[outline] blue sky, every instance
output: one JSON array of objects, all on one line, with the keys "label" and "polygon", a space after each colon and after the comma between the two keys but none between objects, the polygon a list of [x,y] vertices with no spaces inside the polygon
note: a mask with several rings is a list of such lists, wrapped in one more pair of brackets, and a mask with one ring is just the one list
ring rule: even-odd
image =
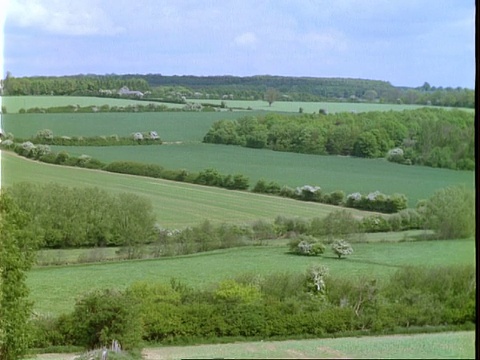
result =
[{"label": "blue sky", "polygon": [[158,73],[166,75],[235,75],[239,76],[266,75],[363,78],[388,81],[397,86],[420,86],[427,81],[433,86],[475,88],[475,3],[471,0],[220,0],[1,0],[5,15],[3,30],[4,35],[3,74],[8,70],[15,76],[93,74]]}]

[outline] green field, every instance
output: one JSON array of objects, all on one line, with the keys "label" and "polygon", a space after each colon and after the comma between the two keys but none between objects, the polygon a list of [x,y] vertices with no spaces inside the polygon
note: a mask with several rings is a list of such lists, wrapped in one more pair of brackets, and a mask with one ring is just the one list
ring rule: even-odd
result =
[{"label": "green field", "polygon": [[[280,112],[290,112],[299,113],[299,109],[302,108],[304,113],[318,113],[320,109],[325,109],[328,113],[347,112],[387,111],[393,110],[398,111],[415,109],[427,106],[421,105],[391,104],[369,103],[328,102],[309,102],[287,101],[274,101],[270,107],[266,101],[256,100],[246,101],[248,100],[208,100],[190,99],[187,101],[220,105],[223,101],[227,107],[237,109],[247,109]],[[473,111],[473,109],[464,109],[467,111]]]},{"label": "green field", "polygon": [[[324,216],[339,207],[322,204],[303,202],[290,199],[222,189],[148,178],[117,174],[91,170],[51,165],[25,159],[8,152],[2,152],[2,186],[8,186],[20,182],[33,182],[44,183],[55,182],[69,186],[93,186],[114,192],[128,192],[147,197],[151,200],[158,222],[163,226],[169,228],[177,228],[199,224],[206,219],[215,222],[241,223],[250,222],[260,219],[273,220],[276,216],[281,215],[292,217],[296,216],[308,218]],[[361,216],[367,212],[353,211],[354,214]]]},{"label": "green field", "polygon": [[295,358],[300,359],[314,358],[321,359],[342,358],[357,359],[423,359],[475,359],[475,332],[463,332],[384,336],[328,339],[321,339],[257,342],[226,344],[204,345],[177,347],[161,347],[144,349],[144,353],[151,360],[169,359],[206,358],[265,359]]},{"label": "green field", "polygon": [[[124,107],[130,105],[146,105],[150,102],[146,101],[114,98],[91,97],[69,96],[2,96],[2,105],[6,107],[8,113],[17,113],[22,108],[26,110],[30,108],[43,108],[64,106],[73,105],[77,105],[81,107],[92,106],[99,106],[107,104],[110,106]],[[182,108],[184,104],[177,104],[152,102],[159,105],[163,104],[172,108]]]},{"label": "green field", "polygon": [[208,131],[214,121],[225,119],[234,119],[248,114],[253,115],[258,112],[157,112],[153,113],[148,112],[144,113],[85,113],[77,114],[73,113],[59,114],[9,114],[3,115],[3,129],[19,138],[28,138],[34,136],[39,130],[46,129],[52,130],[56,136],[109,136],[115,134],[119,136],[128,136],[134,132],[140,132],[153,130],[157,131],[162,140],[168,142],[181,141],[185,142],[192,141],[202,141],[203,137]]},{"label": "green field", "polygon": [[[318,113],[320,109],[325,109],[328,113],[345,112],[388,111],[390,110],[399,111],[407,109],[414,109],[426,106],[420,105],[390,104],[370,103],[328,102],[309,102],[275,101],[270,107],[266,101],[256,100],[249,101],[245,100],[227,100],[205,99],[187,99],[188,102],[199,103],[205,103],[219,105],[224,102],[228,108],[257,110],[281,112],[291,112],[298,113],[301,107],[304,113]],[[21,108],[26,109],[38,107],[43,108],[72,105],[87,106],[99,106],[107,104],[111,106],[125,106],[139,104],[146,105],[150,102],[144,100],[140,101],[136,100],[98,97],[56,96],[4,96],[1,103],[6,106],[8,113],[17,113]],[[164,103],[155,102],[155,104],[163,104],[171,108],[182,108],[184,104]],[[465,109],[463,110],[473,112],[475,109]]]},{"label": "green field", "polygon": [[125,147],[54,147],[55,151],[66,150],[69,154],[78,156],[86,154],[107,163],[124,160],[158,164],[167,169],[185,169],[196,172],[213,167],[223,174],[234,174],[239,173],[249,177],[252,186],[261,178],[292,187],[302,186],[306,184],[319,186],[326,192],[341,190],[347,194],[355,192],[369,193],[377,190],[389,195],[396,193],[407,195],[409,206],[414,207],[418,200],[428,198],[438,189],[453,185],[463,184],[470,188],[474,187],[474,171],[459,171],[418,166],[406,166],[389,162],[384,159],[371,159],[336,156],[326,156],[279,152],[263,149],[253,149],[234,146],[196,143],[186,144],[166,144],[161,146]]},{"label": "green field", "polygon": [[97,288],[125,287],[136,281],[167,282],[173,277],[193,286],[200,287],[209,285],[223,279],[244,273],[267,274],[279,272],[304,272],[311,263],[320,263],[329,267],[331,274],[342,276],[373,276],[377,278],[385,278],[401,267],[409,265],[418,265],[429,266],[436,265],[475,264],[475,243],[473,239],[466,240],[426,241],[391,243],[387,242],[354,244],[354,253],[345,259],[339,260],[330,252],[319,258],[295,256],[287,253],[287,246],[282,242],[276,243],[273,239],[270,245],[236,248],[161,259],[115,262],[98,264],[37,268],[29,272],[28,282],[36,312],[56,314],[71,310],[76,298],[84,293]]}]

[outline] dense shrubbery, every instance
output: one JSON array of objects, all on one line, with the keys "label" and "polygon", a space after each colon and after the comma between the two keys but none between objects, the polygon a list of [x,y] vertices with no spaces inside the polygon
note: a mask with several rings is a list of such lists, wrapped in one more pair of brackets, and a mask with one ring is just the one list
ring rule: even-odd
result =
[{"label": "dense shrubbery", "polygon": [[64,248],[110,246],[123,246],[130,248],[153,241],[155,220],[151,204],[148,200],[132,194],[120,194],[115,196],[97,188],[71,188],[56,184],[39,185],[27,183],[20,183],[3,190],[9,194],[20,209],[31,216],[42,241],[42,247],[49,248]]},{"label": "dense shrubbery", "polygon": [[403,195],[399,194],[395,194],[391,196],[385,195],[377,191],[364,195],[357,193],[353,193],[348,195],[346,199],[345,206],[358,209],[386,213],[394,213],[398,212],[407,208],[407,198]]},{"label": "dense shrubbery", "polygon": [[325,115],[288,115],[268,114],[261,117],[250,116],[234,120],[223,120],[215,122],[204,137],[204,142],[211,143],[238,145],[256,148],[265,148],[282,151],[329,155],[349,155],[368,158],[387,157],[388,160],[404,164],[413,164],[463,170],[471,170],[475,169],[474,144],[474,115],[465,111],[425,108],[414,110],[381,112],[349,113],[341,113]]},{"label": "dense shrubbery", "polygon": [[169,343],[211,341],[224,337],[243,337],[262,338],[296,336],[336,336],[357,331],[367,334],[387,333],[395,329],[422,326],[457,325],[472,324],[476,321],[475,298],[475,269],[471,266],[461,266],[426,268],[406,268],[398,270],[389,280],[381,282],[374,278],[348,278],[329,275],[325,268],[313,265],[304,275],[298,274],[245,275],[223,281],[213,287],[202,289],[192,288],[172,279],[170,284],[135,283],[123,291],[105,291],[92,293],[77,301],[74,312],[45,323],[35,322],[38,346],[53,344],[88,346],[108,344],[110,338],[122,339],[126,347],[138,347],[142,340]]}]

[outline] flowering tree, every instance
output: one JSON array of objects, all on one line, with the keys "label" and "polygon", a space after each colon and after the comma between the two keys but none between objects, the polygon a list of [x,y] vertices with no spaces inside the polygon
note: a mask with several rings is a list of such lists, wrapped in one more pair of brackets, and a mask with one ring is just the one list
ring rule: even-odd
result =
[{"label": "flowering tree", "polygon": [[332,249],[336,255],[340,258],[343,256],[345,256],[353,253],[353,249],[349,243],[346,241],[341,239],[339,240],[335,240],[332,244]]}]

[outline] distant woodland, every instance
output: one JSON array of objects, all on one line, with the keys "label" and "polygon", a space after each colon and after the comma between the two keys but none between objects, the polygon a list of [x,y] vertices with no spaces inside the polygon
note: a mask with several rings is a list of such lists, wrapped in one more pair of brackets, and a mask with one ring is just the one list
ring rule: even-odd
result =
[{"label": "distant woodland", "polygon": [[1,82],[3,95],[54,95],[124,97],[128,95],[118,93],[119,89],[126,87],[132,92],[142,92],[144,98],[166,101],[183,102],[186,98],[213,99],[264,100],[268,90],[276,90],[276,101],[316,101],[392,103],[474,108],[475,101],[474,90],[465,88],[435,87],[426,82],[420,87],[396,87],[386,81],[342,78],[287,77],[266,75],[245,77],[227,76],[165,76],[160,74],[98,75],[84,75],[53,77],[15,77],[9,72]]}]

